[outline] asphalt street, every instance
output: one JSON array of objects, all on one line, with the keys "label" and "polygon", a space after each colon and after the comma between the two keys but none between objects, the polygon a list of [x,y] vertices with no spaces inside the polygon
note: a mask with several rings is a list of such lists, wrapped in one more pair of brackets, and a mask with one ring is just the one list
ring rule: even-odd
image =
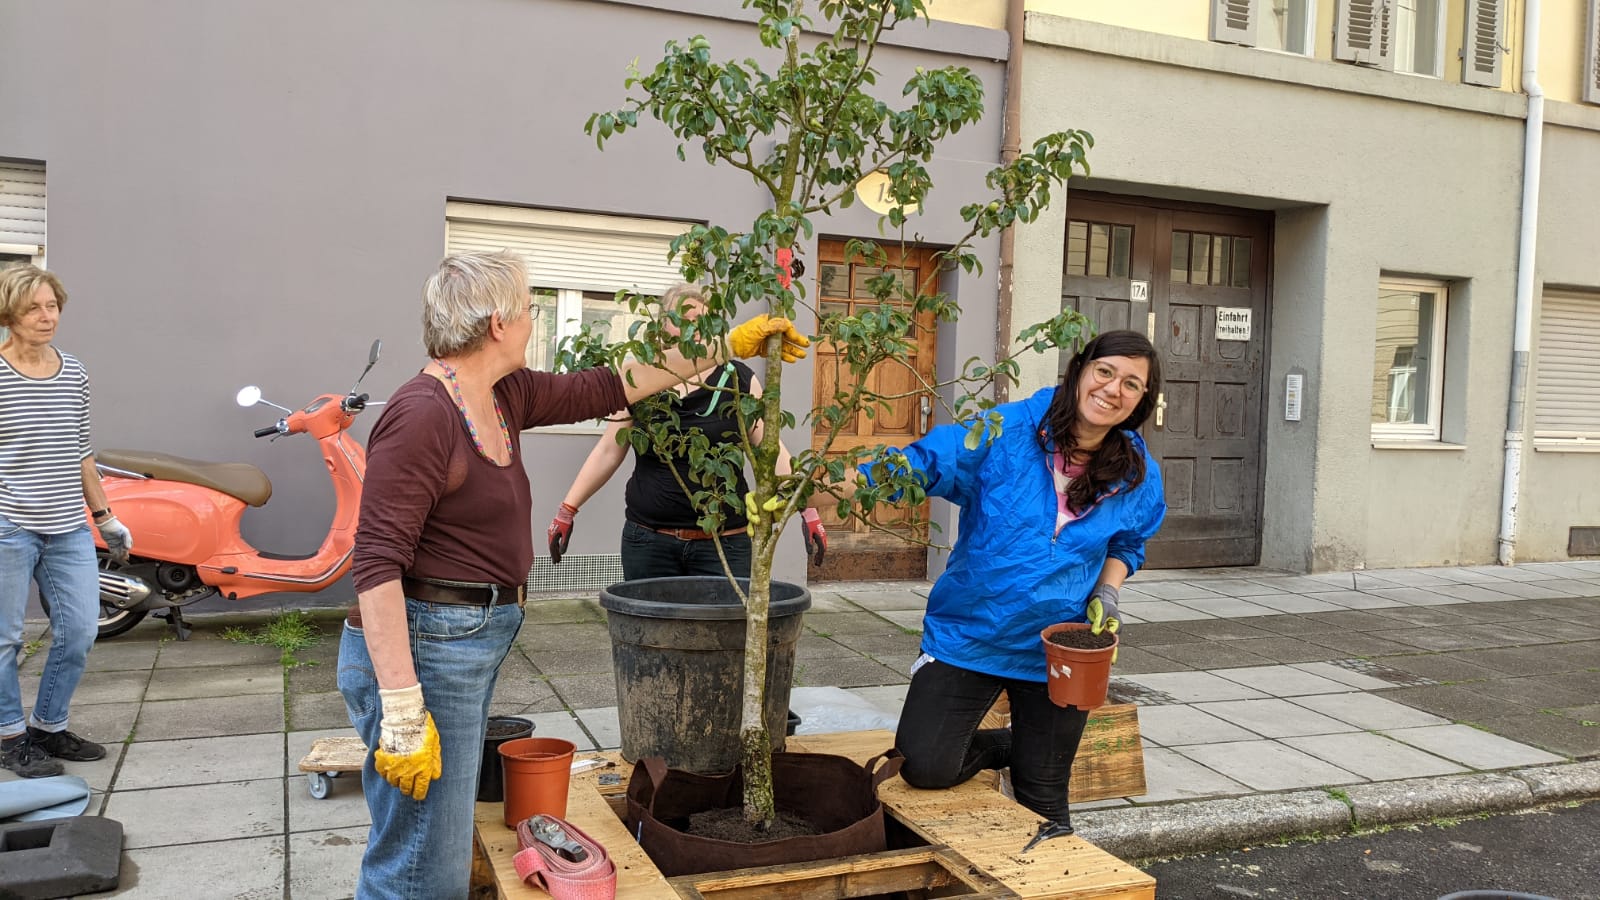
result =
[{"label": "asphalt street", "polygon": [[1600,801],[1530,812],[1407,827],[1324,840],[1310,840],[1140,864],[1158,880],[1157,900],[1234,900],[1245,897],[1275,900],[1333,900],[1338,897],[1365,900],[1431,900],[1464,891],[1495,891],[1473,897],[1496,898],[1526,894],[1563,900],[1600,900],[1600,805]]}]

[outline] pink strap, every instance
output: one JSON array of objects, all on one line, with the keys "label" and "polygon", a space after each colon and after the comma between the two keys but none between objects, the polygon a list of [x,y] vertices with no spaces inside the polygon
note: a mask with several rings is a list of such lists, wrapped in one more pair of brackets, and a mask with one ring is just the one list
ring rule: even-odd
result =
[{"label": "pink strap", "polygon": [[586,858],[578,862],[570,861],[552,848],[531,838],[525,822],[518,825],[519,851],[513,857],[514,867],[521,881],[544,888],[555,900],[614,900],[616,892],[616,870],[603,847],[569,822],[558,820],[568,835],[588,852]]}]

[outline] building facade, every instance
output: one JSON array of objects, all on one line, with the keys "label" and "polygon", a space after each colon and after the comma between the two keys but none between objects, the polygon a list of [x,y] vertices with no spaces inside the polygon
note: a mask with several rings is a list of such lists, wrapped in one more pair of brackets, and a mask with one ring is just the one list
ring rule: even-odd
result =
[{"label": "building facade", "polygon": [[[287,407],[352,381],[374,336],[385,340],[384,359],[363,386],[382,397],[423,365],[418,319],[420,284],[447,250],[506,247],[525,253],[541,311],[529,364],[548,365],[556,341],[582,321],[625,329],[628,315],[609,298],[619,288],[659,290],[676,279],[665,246],[688,223],[748,224],[764,199],[742,174],[678,160],[666,129],[647,126],[599,151],[582,129],[588,114],[620,106],[629,61],[653,62],[666,40],[704,33],[721,56],[759,55],[748,15],[735,0],[534,0],[241,4],[0,0],[0,260],[47,260],[73,295],[58,344],[84,359],[94,377],[96,444],[257,463],[274,479],[274,501],[246,517],[247,534],[267,550],[309,553],[333,509],[312,444],[251,440],[264,415],[233,406],[233,391],[250,382]],[[1148,436],[1164,467],[1172,513],[1150,559],[1157,566],[1264,565],[1296,571],[1494,562],[1501,525],[1524,183],[1523,23],[1531,0],[1419,0],[1411,5],[1337,0],[1029,0],[1021,62],[1022,142],[1064,127],[1093,133],[1092,172],[1016,238],[1012,321],[1017,328],[1073,305],[1106,326],[1142,328],[1161,346],[1168,384]],[[1518,561],[1600,553],[1600,86],[1595,74],[1596,0],[1543,2],[1536,75],[1545,92],[1521,473],[1514,552]],[[894,32],[879,60],[889,98],[917,65],[967,65],[984,81],[990,112],[943,145],[933,171],[938,188],[912,226],[930,249],[959,236],[958,206],[982,193],[983,176],[999,159],[1010,41],[1006,0],[934,0],[931,25]],[[921,353],[943,375],[995,347],[998,244],[980,245],[985,271],[944,276],[964,312]],[[569,561],[535,564],[534,587],[588,587],[614,578],[625,469],[580,515]],[[843,240],[878,235],[877,215],[860,205],[826,221],[799,250],[816,297],[847,305],[861,276],[842,256]],[[586,425],[523,434],[538,522],[552,513],[601,429]],[[940,569],[940,554],[904,556],[865,544],[861,571],[907,575]],[[863,428],[863,441],[913,440],[940,415],[911,409]],[[785,405],[802,418],[817,380],[811,360],[786,371]],[[1061,360],[1028,354],[1022,392],[1054,382]],[[797,534],[779,556],[779,577],[808,577]],[[951,533],[951,511],[936,504],[931,515]],[[912,251],[897,266],[931,264]]]}]

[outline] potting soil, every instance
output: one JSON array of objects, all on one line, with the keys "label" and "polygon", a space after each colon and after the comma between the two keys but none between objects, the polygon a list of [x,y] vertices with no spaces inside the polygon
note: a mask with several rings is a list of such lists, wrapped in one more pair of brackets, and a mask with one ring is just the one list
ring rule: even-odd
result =
[{"label": "potting soil", "polygon": [[817,827],[795,815],[779,811],[774,822],[764,831],[745,821],[742,807],[708,810],[690,815],[687,833],[708,838],[746,844],[751,844],[788,838],[815,835],[822,833]]},{"label": "potting soil", "polygon": [[1047,639],[1052,643],[1060,646],[1086,650],[1102,649],[1111,646],[1115,641],[1115,637],[1109,630],[1097,635],[1087,629],[1070,629],[1054,633]]}]

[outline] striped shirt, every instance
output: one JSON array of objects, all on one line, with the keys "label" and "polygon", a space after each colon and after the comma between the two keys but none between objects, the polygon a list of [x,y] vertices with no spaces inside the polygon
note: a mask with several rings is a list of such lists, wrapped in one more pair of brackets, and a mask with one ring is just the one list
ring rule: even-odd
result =
[{"label": "striped shirt", "polygon": [[90,440],[90,390],[86,370],[74,356],[56,350],[61,359],[61,369],[51,378],[32,378],[22,374],[0,357],[0,514],[14,524],[39,534],[64,534],[86,526],[81,464],[93,452]]}]

